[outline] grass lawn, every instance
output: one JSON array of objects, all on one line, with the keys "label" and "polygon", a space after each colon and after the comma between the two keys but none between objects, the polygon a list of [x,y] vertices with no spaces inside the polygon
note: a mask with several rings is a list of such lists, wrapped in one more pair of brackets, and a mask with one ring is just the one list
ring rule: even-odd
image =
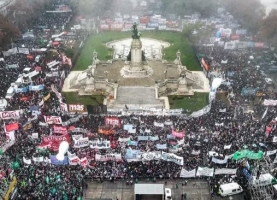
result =
[{"label": "grass lawn", "polygon": [[102,105],[103,103],[104,96],[100,95],[86,96],[79,96],[77,92],[65,92],[61,94],[66,98],[66,103],[69,104],[76,104],[91,105],[93,106],[98,105]]},{"label": "grass lawn", "polygon": [[[209,94],[207,93],[195,93],[195,95],[193,96],[173,96],[175,95],[168,96],[169,100],[170,108],[173,109],[183,108],[185,112],[186,113],[190,113],[201,109],[205,106],[208,105],[208,98]],[[188,110],[189,112],[186,111]]]},{"label": "grass lawn", "polygon": [[[164,49],[164,55],[165,53],[164,59],[170,61],[175,60],[177,51],[180,50],[182,63],[183,65],[187,66],[188,69],[192,71],[202,71],[200,64],[192,48],[188,39],[180,33],[160,31],[147,31],[142,33],[142,37],[152,38],[165,41],[170,43],[172,45],[169,47]],[[95,49],[98,53],[98,58],[101,60],[108,60],[112,58],[113,50],[106,47],[106,43],[110,41],[123,39],[127,38],[131,38],[131,32],[102,32],[100,33],[89,36],[73,69],[74,70],[82,70],[86,69],[92,62],[93,52]]]}]

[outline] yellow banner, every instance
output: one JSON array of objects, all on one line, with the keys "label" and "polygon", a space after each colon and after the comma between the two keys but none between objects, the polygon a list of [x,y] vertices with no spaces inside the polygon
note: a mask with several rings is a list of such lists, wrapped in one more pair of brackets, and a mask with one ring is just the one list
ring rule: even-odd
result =
[{"label": "yellow banner", "polygon": [[43,100],[46,101],[50,98],[51,94],[50,96],[50,92],[47,96],[43,97]]},{"label": "yellow banner", "polygon": [[16,177],[14,177],[9,187],[9,188],[4,197],[4,200],[9,200],[9,198],[15,188],[15,187],[17,183]]}]

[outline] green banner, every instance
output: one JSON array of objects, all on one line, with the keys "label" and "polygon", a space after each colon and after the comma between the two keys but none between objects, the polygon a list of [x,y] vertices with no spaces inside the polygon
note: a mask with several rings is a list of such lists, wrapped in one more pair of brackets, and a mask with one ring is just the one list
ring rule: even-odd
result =
[{"label": "green banner", "polygon": [[259,153],[254,153],[254,152],[247,149],[243,149],[245,150],[235,152],[233,156],[233,157],[234,160],[238,160],[244,158],[254,159],[255,160],[263,158],[263,152],[261,151],[257,152]]}]

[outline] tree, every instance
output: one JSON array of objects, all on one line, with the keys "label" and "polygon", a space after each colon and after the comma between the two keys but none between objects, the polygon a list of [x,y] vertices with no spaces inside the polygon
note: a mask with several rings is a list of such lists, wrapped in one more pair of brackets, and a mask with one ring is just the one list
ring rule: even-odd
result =
[{"label": "tree", "polygon": [[277,45],[277,10],[273,9],[268,15],[268,16],[261,21],[259,29],[259,36],[265,40],[272,44]]},{"label": "tree", "polygon": [[17,38],[20,34],[19,30],[10,22],[8,20],[5,16],[1,15],[0,16],[0,47],[5,47],[9,44],[10,44],[13,38]]}]

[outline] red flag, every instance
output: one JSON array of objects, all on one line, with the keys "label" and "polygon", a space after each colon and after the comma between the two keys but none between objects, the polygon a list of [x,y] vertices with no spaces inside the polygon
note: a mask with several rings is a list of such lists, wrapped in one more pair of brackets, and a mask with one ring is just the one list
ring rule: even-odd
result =
[{"label": "red flag", "polygon": [[18,130],[19,126],[18,128],[18,123],[11,123],[13,124],[6,125],[6,132],[10,132],[16,130]]}]

